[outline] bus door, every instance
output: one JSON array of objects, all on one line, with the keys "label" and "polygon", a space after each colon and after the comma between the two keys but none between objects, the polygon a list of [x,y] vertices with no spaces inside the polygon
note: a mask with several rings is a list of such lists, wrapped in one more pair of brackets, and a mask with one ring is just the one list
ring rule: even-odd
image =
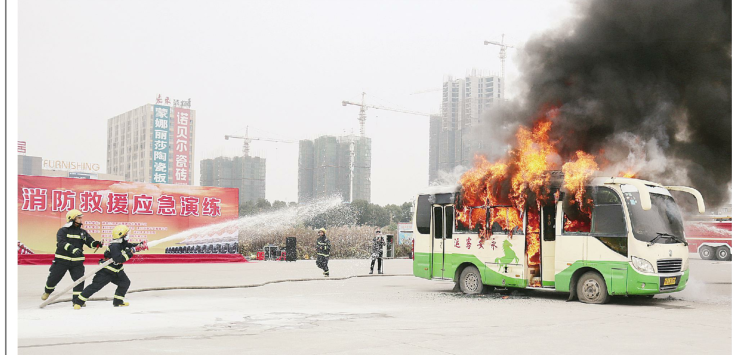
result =
[{"label": "bus door", "polygon": [[453,206],[446,206],[434,205],[432,209],[432,226],[431,232],[432,238],[431,269],[431,277],[435,279],[452,279],[453,275],[444,274],[445,268],[445,253],[452,241],[452,236],[454,213]]},{"label": "bus door", "polygon": [[556,224],[556,205],[549,206],[543,207],[541,211],[541,272],[542,286],[549,287],[554,287],[555,254]]}]

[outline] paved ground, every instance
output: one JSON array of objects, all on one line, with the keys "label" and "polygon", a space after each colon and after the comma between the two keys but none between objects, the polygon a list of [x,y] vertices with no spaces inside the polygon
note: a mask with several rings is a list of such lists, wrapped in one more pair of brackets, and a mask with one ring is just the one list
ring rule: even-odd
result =
[{"label": "paved ground", "polygon": [[[227,264],[133,265],[125,267],[132,281],[131,290],[153,287],[180,286],[228,286],[257,284],[275,280],[319,278],[313,281],[275,283],[259,287],[220,289],[151,291],[128,294],[129,308],[113,308],[110,301],[89,302],[86,308],[75,312],[68,301],[38,309],[48,266],[19,266],[19,353],[24,354],[84,354],[211,353],[357,354],[392,353],[419,354],[515,353],[614,354],[728,354],[732,353],[731,263],[692,259],[690,286],[682,292],[646,300],[616,298],[608,305],[590,305],[566,301],[566,293],[531,291],[468,296],[451,292],[453,284],[395,274],[411,274],[411,260],[391,260],[386,262],[386,275],[335,280],[335,278],[366,274],[369,260],[334,260],[330,262],[333,280],[324,280],[312,261]],[[115,289],[110,284],[96,296],[110,297]],[[67,277],[59,287],[71,282]]]}]

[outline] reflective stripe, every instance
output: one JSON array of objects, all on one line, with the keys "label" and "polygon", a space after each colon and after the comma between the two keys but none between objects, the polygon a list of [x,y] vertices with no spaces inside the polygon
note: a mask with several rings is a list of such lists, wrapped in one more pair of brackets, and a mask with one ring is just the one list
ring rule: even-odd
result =
[{"label": "reflective stripe", "polygon": [[70,249],[68,248],[71,247],[71,244],[67,243],[64,247],[65,251],[66,250]]},{"label": "reflective stripe", "polygon": [[67,234],[67,238],[76,239],[82,239],[82,237],[78,235]]},{"label": "reflective stripe", "polygon": [[324,256],[328,257],[330,255],[328,254],[324,254],[318,253],[319,256]]},{"label": "reflective stripe", "polygon": [[73,295],[80,295],[81,294],[81,290],[80,292],[73,292]]},{"label": "reflective stripe", "polygon": [[125,297],[116,295],[113,297],[120,300],[124,300],[124,298]]},{"label": "reflective stripe", "polygon": [[327,245],[327,243],[316,242],[318,243],[316,244],[323,245]]},{"label": "reflective stripe", "polygon": [[80,257],[74,257],[76,258],[55,254],[55,257],[61,259],[72,261],[81,261],[85,260],[85,258],[84,256]]},{"label": "reflective stripe", "polygon": [[45,287],[48,289],[52,289],[51,290],[55,289],[55,287],[50,287],[46,285]]},{"label": "reflective stripe", "polygon": [[81,300],[86,302],[88,299],[80,295],[77,297]]},{"label": "reflective stripe", "polygon": [[118,272],[124,269],[123,268],[122,266],[120,269],[111,268],[113,267],[110,266],[105,266],[105,268],[109,270],[117,273]]},{"label": "reflective stripe", "polygon": [[125,257],[126,261],[128,261],[130,257],[129,257],[125,251],[124,251],[122,252],[121,252],[124,257]]}]

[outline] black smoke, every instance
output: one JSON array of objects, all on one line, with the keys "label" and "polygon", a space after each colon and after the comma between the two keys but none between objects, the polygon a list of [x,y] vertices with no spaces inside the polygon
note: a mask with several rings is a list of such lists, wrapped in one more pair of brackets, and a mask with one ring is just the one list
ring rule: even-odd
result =
[{"label": "black smoke", "polygon": [[569,159],[578,149],[596,155],[611,173],[626,169],[638,171],[638,177],[668,184],[693,186],[702,192],[708,206],[716,206],[730,199],[732,139],[731,84],[732,45],[731,40],[731,2],[712,0],[648,0],[642,1],[595,0],[580,3],[574,20],[562,27],[533,38],[511,59],[520,60],[522,94],[518,99],[500,106],[484,118],[485,138],[498,139],[500,134],[507,143],[514,141],[510,135],[520,123],[530,127],[541,111],[551,106],[559,108],[559,116],[553,120],[552,135],[563,159]]}]

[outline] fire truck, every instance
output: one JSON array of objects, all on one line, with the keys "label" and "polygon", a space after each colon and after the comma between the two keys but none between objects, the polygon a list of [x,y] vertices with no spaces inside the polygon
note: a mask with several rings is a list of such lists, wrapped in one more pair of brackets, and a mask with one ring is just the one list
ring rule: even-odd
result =
[{"label": "fire truck", "polygon": [[690,253],[698,253],[702,259],[709,260],[730,261],[732,258],[732,216],[716,215],[689,221],[686,222],[685,227],[686,236]]},{"label": "fire truck", "polygon": [[[414,249],[413,276],[434,280],[453,280],[457,289],[468,294],[481,293],[486,287],[509,288],[523,288],[569,292],[569,300],[577,299],[585,303],[605,303],[613,296],[631,296],[652,297],[657,294],[681,291],[685,288],[689,275],[689,245],[685,235],[682,214],[669,191],[682,191],[695,196],[700,215],[706,211],[701,193],[692,188],[679,186],[663,186],[657,183],[631,178],[597,177],[586,182],[584,199],[589,205],[584,214],[573,202],[573,193],[565,189],[561,183],[551,186],[549,196],[542,196],[544,203],[529,201],[521,212],[507,204],[467,206],[462,186],[431,187],[415,197],[413,221]],[[465,224],[467,214],[479,222]]]}]

